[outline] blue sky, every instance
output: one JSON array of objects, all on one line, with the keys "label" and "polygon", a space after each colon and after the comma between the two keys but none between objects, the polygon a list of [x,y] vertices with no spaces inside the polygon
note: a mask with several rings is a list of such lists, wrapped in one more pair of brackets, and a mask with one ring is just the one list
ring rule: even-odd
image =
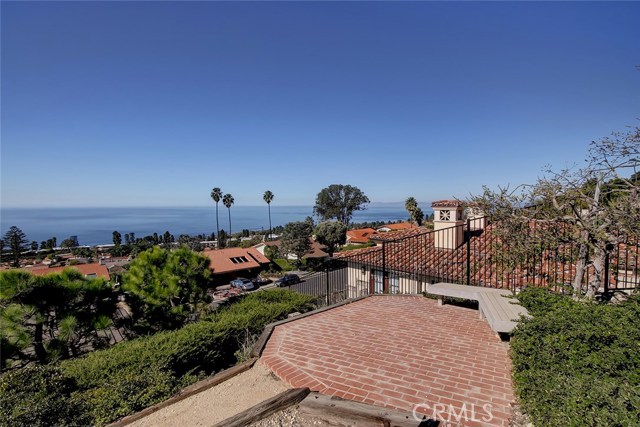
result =
[{"label": "blue sky", "polygon": [[318,191],[332,183],[358,185],[373,202],[396,202],[412,196],[423,202],[478,193],[481,187],[534,182],[547,163],[559,167],[583,161],[588,142],[639,123],[640,91],[640,4],[633,2],[507,3],[371,2],[251,2],[229,3],[207,2],[2,2],[1,56],[1,206],[194,206],[210,204],[209,192],[215,185],[234,195],[237,205],[261,205],[263,192],[269,188],[275,195],[274,205],[312,204]]}]

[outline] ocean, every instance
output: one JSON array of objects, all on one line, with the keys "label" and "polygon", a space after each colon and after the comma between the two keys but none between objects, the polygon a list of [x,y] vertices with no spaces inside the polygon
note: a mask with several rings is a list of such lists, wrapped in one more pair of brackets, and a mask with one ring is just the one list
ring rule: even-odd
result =
[{"label": "ocean", "polygon": [[[134,232],[136,237],[141,237],[155,233],[162,234],[167,230],[176,237],[182,234],[209,234],[216,231],[215,204],[210,207],[110,208],[1,208],[0,213],[0,228],[2,235],[12,226],[18,226],[26,235],[27,239],[39,242],[55,237],[58,243],[71,236],[77,236],[80,245],[92,245],[112,243],[112,233],[116,230],[122,234]],[[246,229],[254,231],[269,229],[267,204],[260,206],[239,206],[231,208],[231,226],[234,233]],[[402,204],[370,204],[368,210],[355,212],[351,221],[355,223],[363,222],[407,220],[408,214]],[[313,206],[283,206],[271,205],[272,223],[273,227],[295,221],[301,221],[313,214]],[[220,203],[219,208],[220,228],[229,231],[228,210]],[[422,208],[427,213],[431,213],[431,209]]]}]

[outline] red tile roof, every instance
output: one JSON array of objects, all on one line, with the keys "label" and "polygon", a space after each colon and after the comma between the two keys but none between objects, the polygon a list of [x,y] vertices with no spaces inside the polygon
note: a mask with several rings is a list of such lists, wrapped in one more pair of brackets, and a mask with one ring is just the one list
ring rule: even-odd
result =
[{"label": "red tile roof", "polygon": [[326,251],[327,247],[312,239],[312,243],[310,252],[309,252],[302,258],[324,258],[329,256],[327,252]]},{"label": "red tile roof", "polygon": [[434,207],[460,207],[464,206],[464,202],[457,200],[441,200],[437,201],[433,201],[431,206]]},{"label": "red tile roof", "polygon": [[[469,264],[472,270],[471,282],[476,285],[508,288],[529,284],[539,286],[554,286],[561,283],[570,283],[575,275],[576,269],[575,263],[567,262],[561,259],[568,259],[575,249],[568,245],[553,251],[545,251],[534,266],[521,266],[510,271],[500,260],[500,255],[494,252],[495,246],[502,244],[494,232],[496,226],[490,225],[480,234],[473,234],[470,239]],[[386,240],[384,259],[386,269],[450,280],[461,280],[466,277],[467,255],[466,243],[454,250],[437,248],[434,241],[435,231],[419,228],[403,233],[399,239],[400,233],[390,233],[386,235],[394,238]],[[378,268],[383,266],[383,247],[374,247],[335,253],[334,258]],[[635,269],[638,258],[638,246],[620,244],[620,256],[610,261],[621,269],[625,259],[631,260],[627,269]],[[625,281],[632,284],[638,280],[638,276],[632,273],[626,275],[620,274],[616,277],[610,277],[610,286],[614,287]],[[586,273],[590,276],[594,274],[592,265]]]},{"label": "red tile roof", "polygon": [[208,257],[211,261],[210,267],[214,274],[220,274],[250,269],[259,268],[264,264],[271,262],[255,248],[251,248],[231,248],[216,250],[208,250],[203,252],[203,255]]},{"label": "red tile roof", "polygon": [[[466,245],[454,250],[436,248],[434,242],[434,232],[426,229],[420,229],[404,235],[405,239],[389,239],[386,244],[384,258],[387,270],[400,271],[441,278],[463,278],[466,264]],[[369,265],[376,268],[382,268],[383,262],[383,250],[381,246],[337,253],[335,257],[346,261]],[[489,258],[492,250],[491,245],[484,245],[487,239],[482,239],[475,242],[483,246],[482,248],[474,247],[472,254],[472,259],[479,257],[483,259]],[[482,264],[474,274],[478,280],[485,279],[489,282],[494,279],[495,271],[489,271],[490,264]]]},{"label": "red tile roof", "polygon": [[375,230],[372,228],[364,228],[358,229],[348,230],[346,234],[348,243],[368,243],[371,235],[375,233]]},{"label": "red tile roof", "polygon": [[64,269],[69,268],[75,269],[85,276],[91,276],[102,277],[110,281],[110,275],[107,267],[98,263],[91,263],[89,264],[79,264],[71,266],[49,267],[35,267],[22,269],[36,275],[41,276],[49,274],[62,272]]},{"label": "red tile roof", "polygon": [[260,243],[256,245],[255,246],[255,247],[259,246],[263,244],[267,246],[273,246],[277,247],[279,245],[280,241],[278,240],[274,240],[272,241],[268,241]]},{"label": "red tile roof", "polygon": [[[455,250],[436,248],[434,240],[435,234],[432,230],[420,229],[403,235],[404,239],[394,239],[386,244],[385,260],[387,269],[412,273],[441,278],[463,278],[466,266],[466,244]],[[497,283],[499,287],[507,286],[498,275],[491,258],[493,248],[492,244],[495,240],[487,237],[480,239],[472,236],[471,245],[471,261],[476,268],[472,278],[476,282]],[[336,257],[347,261],[370,265],[377,268],[381,268],[383,263],[382,246],[338,253]],[[489,229],[484,231],[490,233]]]},{"label": "red tile roof", "polygon": [[425,227],[418,227],[414,226],[413,228],[403,230],[399,230],[391,232],[385,232],[377,233],[369,238],[373,241],[379,242],[386,241],[391,241],[405,238],[422,234],[431,230]]},{"label": "red tile roof", "polygon": [[413,228],[417,228],[415,227],[417,226],[409,222],[402,222],[400,223],[395,223],[383,225],[377,228],[378,231],[384,228],[388,228],[391,231],[396,231],[405,230]]}]

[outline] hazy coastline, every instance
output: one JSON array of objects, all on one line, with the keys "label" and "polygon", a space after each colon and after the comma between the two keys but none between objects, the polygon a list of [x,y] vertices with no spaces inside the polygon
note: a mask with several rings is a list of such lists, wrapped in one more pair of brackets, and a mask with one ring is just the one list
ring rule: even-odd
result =
[{"label": "hazy coastline", "polygon": [[[168,231],[176,236],[183,234],[209,234],[216,231],[215,205],[208,207],[155,207],[55,208],[1,208],[0,213],[0,227],[3,232],[13,225],[20,227],[25,233],[28,239],[39,242],[54,237],[60,241],[72,235],[78,236],[80,245],[93,245],[111,243],[114,229],[122,233],[134,233],[138,237]],[[267,206],[235,206],[231,208],[231,225],[233,233],[246,229],[254,231],[268,229]],[[355,212],[352,222],[356,223],[365,222],[407,220],[408,214],[401,203],[378,203],[369,205],[367,210]],[[284,225],[292,221],[300,221],[313,214],[313,206],[283,206],[271,205],[272,226]],[[228,210],[220,204],[219,208],[219,220],[220,228],[229,231]],[[432,213],[430,209],[422,207],[426,214]]]}]

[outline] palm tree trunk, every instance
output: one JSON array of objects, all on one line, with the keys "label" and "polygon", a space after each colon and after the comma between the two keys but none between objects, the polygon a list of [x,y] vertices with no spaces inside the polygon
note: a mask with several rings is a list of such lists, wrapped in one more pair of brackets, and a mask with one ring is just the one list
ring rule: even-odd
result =
[{"label": "palm tree trunk", "polygon": [[229,238],[231,238],[231,221],[230,208],[228,208],[229,214]]},{"label": "palm tree trunk", "polygon": [[270,211],[270,204],[268,204],[269,220],[269,238],[266,240],[271,240],[272,234],[271,216]]},{"label": "palm tree trunk", "polygon": [[217,225],[216,234],[216,239],[219,243],[219,224],[218,207],[218,202],[216,202],[216,227]]}]

